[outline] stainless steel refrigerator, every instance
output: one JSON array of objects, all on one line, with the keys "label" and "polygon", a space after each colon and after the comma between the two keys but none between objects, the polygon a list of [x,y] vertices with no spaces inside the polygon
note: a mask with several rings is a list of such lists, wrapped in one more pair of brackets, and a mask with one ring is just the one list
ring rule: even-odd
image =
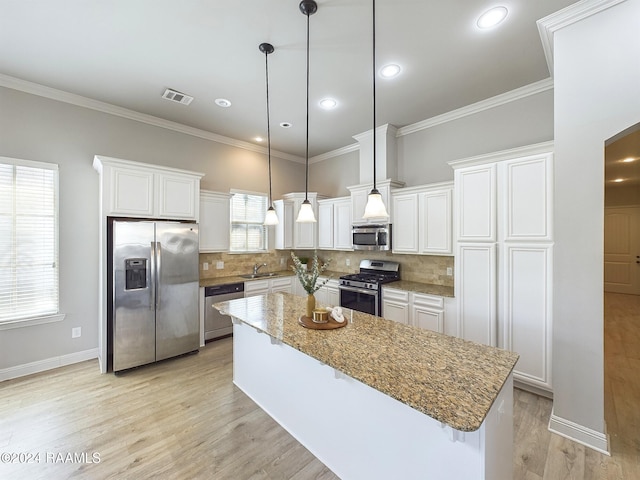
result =
[{"label": "stainless steel refrigerator", "polygon": [[124,221],[114,220],[111,225],[111,256],[112,270],[110,274],[112,351],[113,372],[116,372],[198,350],[199,346],[199,312],[198,305],[199,273],[199,259],[198,226],[194,223],[151,221]]}]

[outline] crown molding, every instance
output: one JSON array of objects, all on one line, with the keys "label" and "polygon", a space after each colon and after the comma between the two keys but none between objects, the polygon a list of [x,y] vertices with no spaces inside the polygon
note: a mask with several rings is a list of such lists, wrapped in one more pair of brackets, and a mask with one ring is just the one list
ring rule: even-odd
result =
[{"label": "crown molding", "polygon": [[553,153],[554,149],[554,141],[548,141],[535,144],[523,146],[505,150],[483,154],[475,156],[447,162],[454,170],[458,168],[480,165],[529,156],[544,154]]},{"label": "crown molding", "polygon": [[[135,111],[93,99],[13,77],[0,73],[0,86],[47,98],[58,101],[116,116],[200,138],[246,150],[266,155],[269,153],[266,148],[235,139],[216,134],[211,132]],[[279,158],[299,163],[304,163],[304,159],[298,156],[272,150],[272,155]]]},{"label": "crown molding", "polygon": [[359,143],[348,145],[344,147],[321,154],[310,158],[309,163],[311,164],[320,162],[331,158],[340,156],[349,153],[356,151],[359,151]]},{"label": "crown molding", "polygon": [[548,78],[522,87],[466,106],[407,126],[399,128],[396,136],[398,137],[410,134],[471,115],[515,101],[533,95],[549,90],[553,88],[553,80]]},{"label": "crown molding", "polygon": [[578,2],[536,21],[549,71],[552,77],[554,73],[553,40],[554,33],[559,30],[627,0],[582,0]]}]

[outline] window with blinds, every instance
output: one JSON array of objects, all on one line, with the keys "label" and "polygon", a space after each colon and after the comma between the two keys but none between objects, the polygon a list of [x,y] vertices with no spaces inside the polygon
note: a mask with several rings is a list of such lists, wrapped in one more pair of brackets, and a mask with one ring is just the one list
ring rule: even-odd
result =
[{"label": "window with blinds", "polygon": [[231,215],[230,251],[235,252],[246,252],[265,251],[267,248],[267,228],[263,225],[265,213],[267,209],[268,197],[264,195],[254,193],[232,192],[231,205]]},{"label": "window with blinds", "polygon": [[57,203],[58,175],[57,165],[37,162],[24,161],[0,157],[0,324],[58,314],[58,212]]}]

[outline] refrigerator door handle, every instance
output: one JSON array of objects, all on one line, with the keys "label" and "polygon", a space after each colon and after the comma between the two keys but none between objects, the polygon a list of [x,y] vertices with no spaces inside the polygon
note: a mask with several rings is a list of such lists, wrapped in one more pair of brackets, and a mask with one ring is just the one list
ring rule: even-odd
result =
[{"label": "refrigerator door handle", "polygon": [[162,251],[161,242],[155,242],[155,249],[156,267],[154,271],[155,275],[156,292],[155,297],[155,305],[156,311],[160,306],[160,293],[161,269],[161,265]]},{"label": "refrigerator door handle", "polygon": [[150,286],[149,290],[150,294],[149,309],[154,311],[156,307],[156,290],[157,286],[156,263],[156,242],[151,242],[150,248],[151,252],[150,259]]}]

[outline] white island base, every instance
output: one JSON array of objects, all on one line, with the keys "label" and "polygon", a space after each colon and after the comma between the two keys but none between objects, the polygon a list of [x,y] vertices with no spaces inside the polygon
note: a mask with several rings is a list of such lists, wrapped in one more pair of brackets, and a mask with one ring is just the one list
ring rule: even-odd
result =
[{"label": "white island base", "polygon": [[472,432],[458,431],[334,369],[248,325],[234,321],[233,342],[234,383],[314,455],[343,480],[378,479],[429,479],[438,480],[465,479],[507,480],[512,478],[513,418],[513,377],[509,376],[479,429]]}]

